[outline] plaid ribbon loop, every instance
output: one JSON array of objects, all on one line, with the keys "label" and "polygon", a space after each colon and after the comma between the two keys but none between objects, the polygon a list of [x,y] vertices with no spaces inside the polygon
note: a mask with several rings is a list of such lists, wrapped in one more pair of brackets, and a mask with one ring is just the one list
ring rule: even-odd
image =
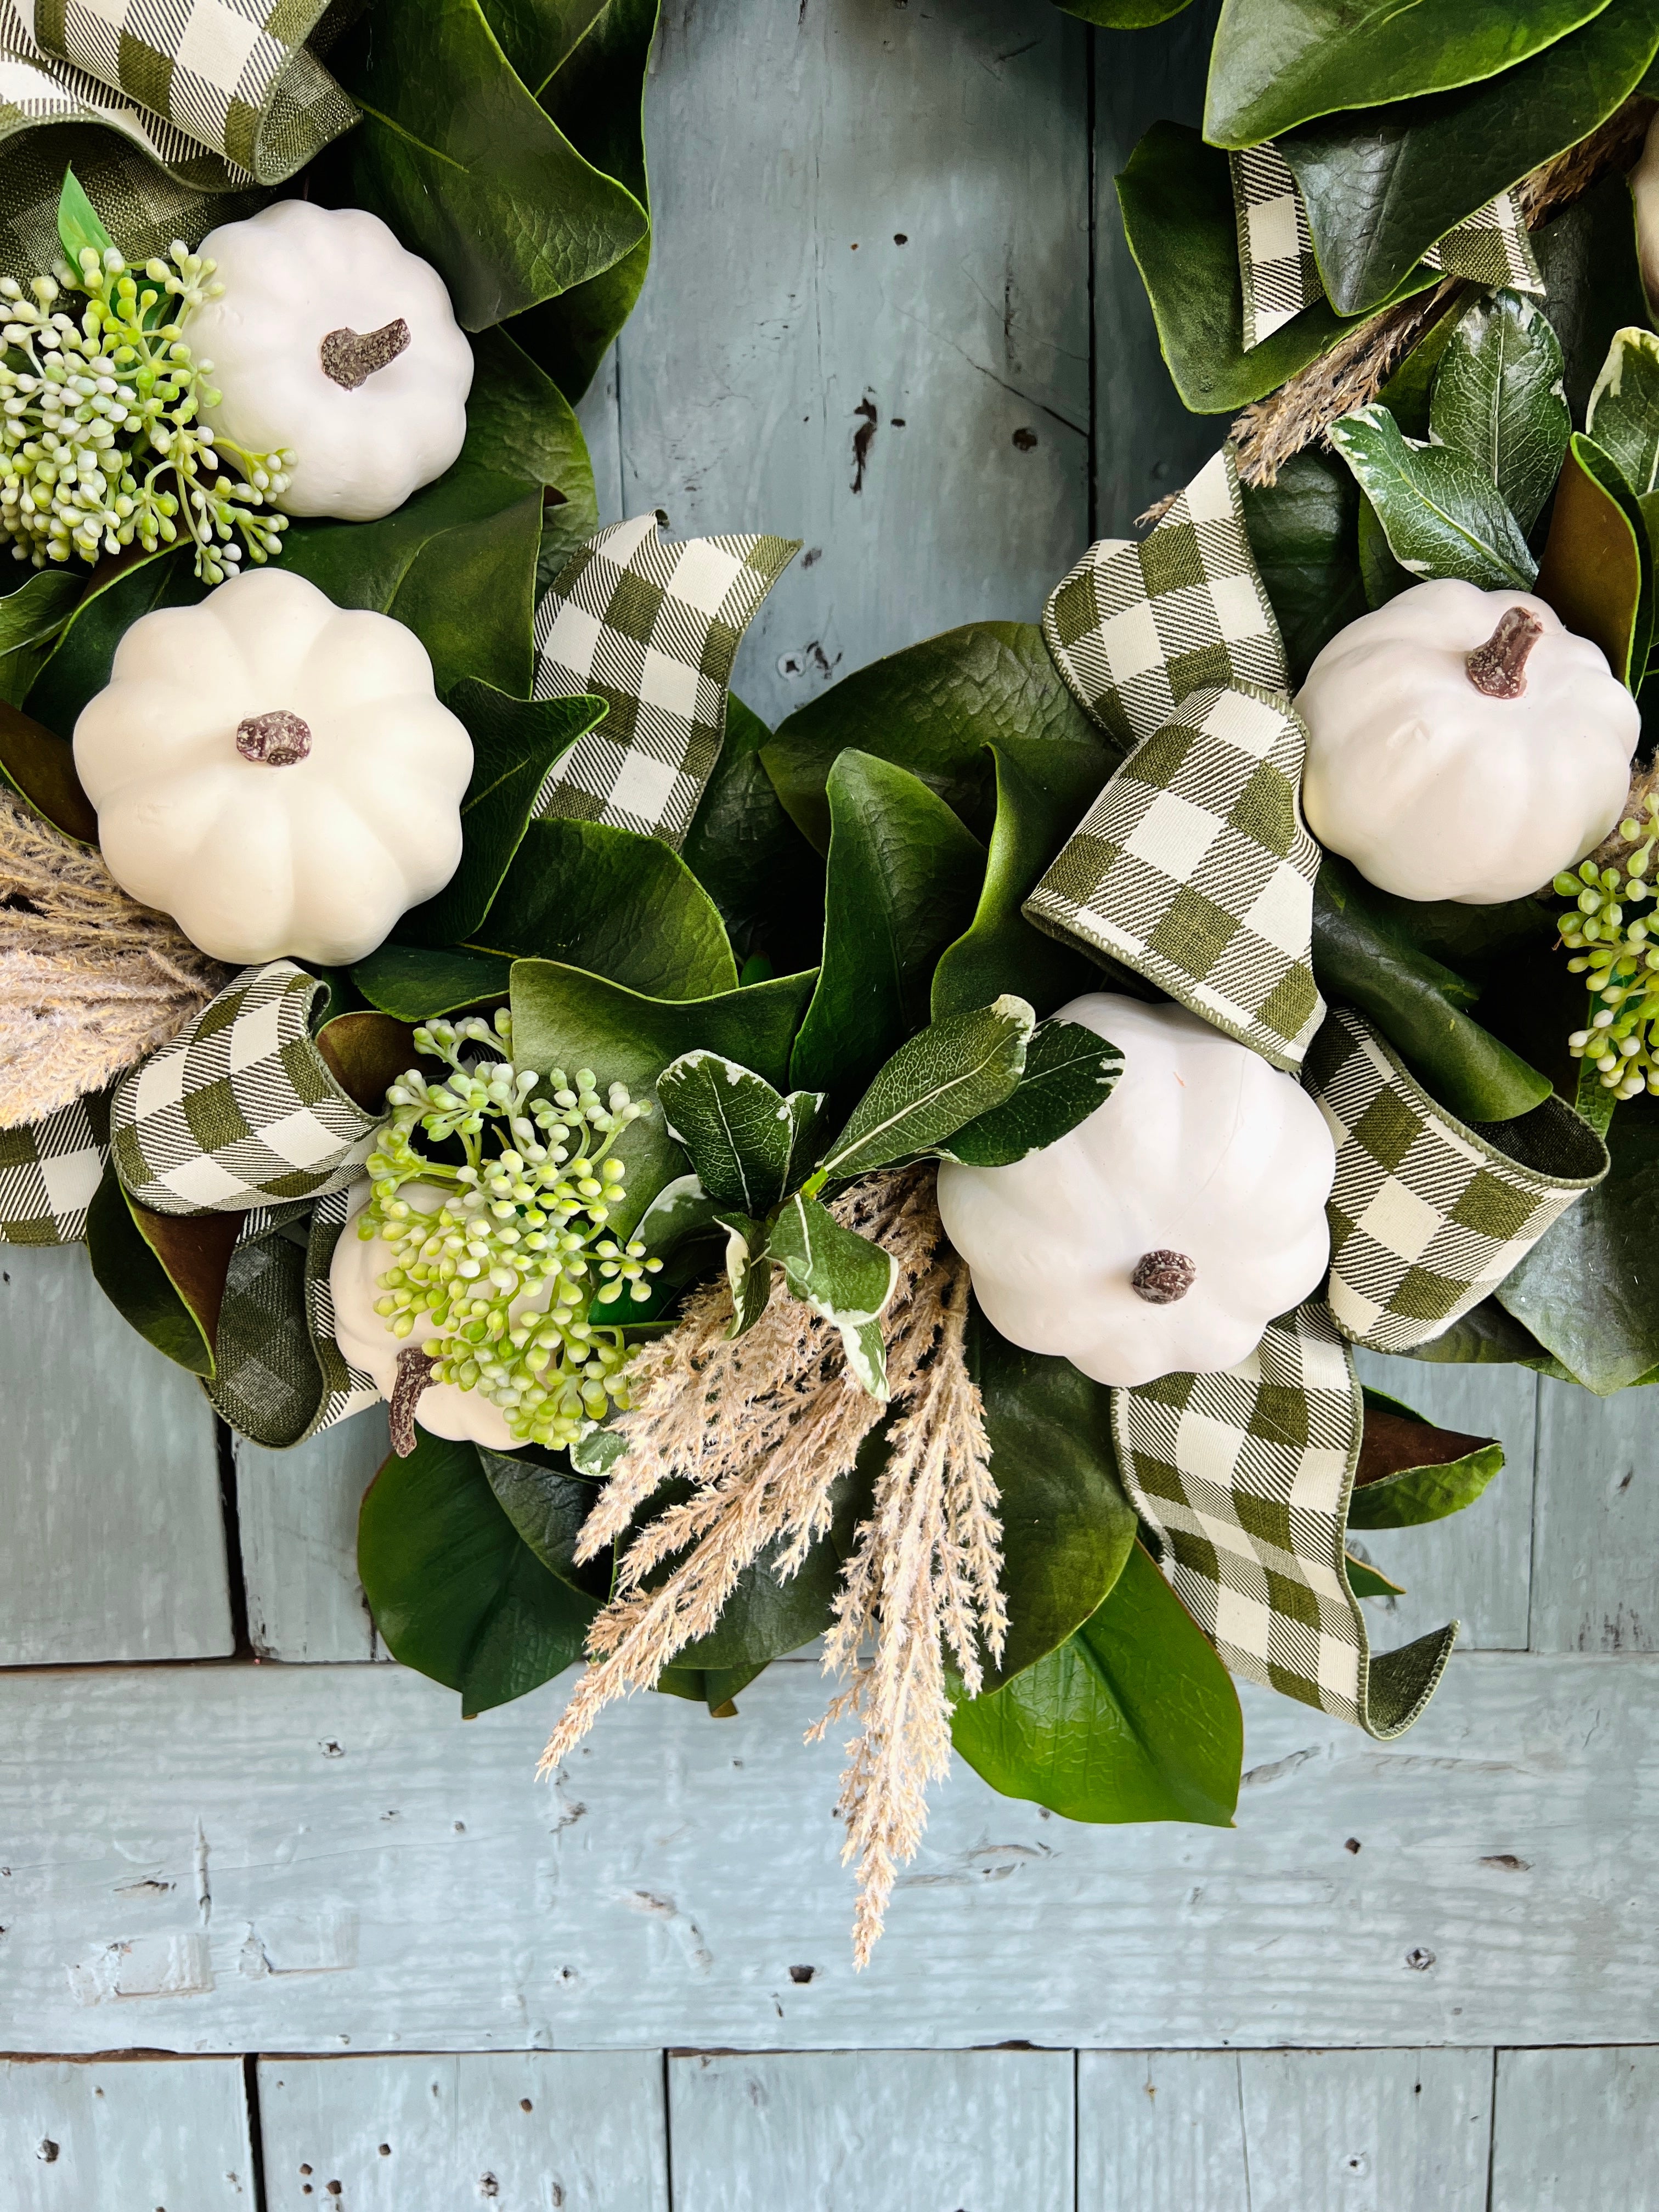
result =
[{"label": "plaid ribbon loop", "polygon": [[590,821],[656,837],[678,850],[723,744],[729,676],[746,627],[800,544],[771,536],[721,536],[672,543],[662,538],[654,513],[609,526],[587,541],[562,571],[539,603],[535,621],[537,698],[592,693],[607,700],[609,711],[552,769],[533,809],[537,816]]},{"label": "plaid ribbon loop", "polygon": [[1336,1172],[1328,1210],[1332,1233],[1332,1265],[1327,1295],[1334,1323],[1346,1337],[1380,1352],[1405,1352],[1431,1341],[1497,1288],[1579,1194],[1602,1179],[1610,1164],[1601,1138],[1564,1102],[1553,1097],[1516,1121],[1492,1125],[1464,1125],[1430,1098],[1386,1042],[1352,1008],[1334,1007],[1308,1056],[1303,1080],[1326,1117],[1337,1146]]},{"label": "plaid ribbon loop", "polygon": [[38,1121],[0,1129],[0,1243],[42,1246],[84,1241],[88,1210],[101,1181],[108,1155],[110,1109],[107,1092],[86,1095]]},{"label": "plaid ribbon loop", "polygon": [[1097,544],[1049,598],[1042,625],[1052,657],[1074,696],[1110,737],[1134,748],[1024,904],[1025,917],[1052,935],[1136,969],[1193,1012],[1287,1071],[1298,1068],[1325,1010],[1312,975],[1312,896],[1320,856],[1299,808],[1307,733],[1289,705],[1284,648],[1248,543],[1233,460],[1225,447],[1202,471],[1145,540]]},{"label": "plaid ribbon loop", "polygon": [[[1304,198],[1281,151],[1270,141],[1230,155],[1243,305],[1244,350],[1250,351],[1324,295]],[[1421,256],[1424,267],[1481,283],[1542,296],[1546,289],[1518,204],[1507,190],[1451,229]]]},{"label": "plaid ribbon loop", "polygon": [[380,1120],[352,1100],[330,1069],[310,1032],[310,1014],[325,984],[289,961],[243,969],[179,1038],[119,1079],[111,1097],[111,1146],[119,1179],[134,1200],[155,1211],[173,1215],[239,1212],[337,1191],[360,1175]]},{"label": "plaid ribbon loop", "polygon": [[1231,1370],[1205,1375],[1179,1374],[1113,1393],[1112,1418],[1119,1464],[1133,1508],[1163,1538],[1166,1576],[1231,1670],[1388,1740],[1412,1725],[1437,1686],[1458,1632],[1456,1622],[1387,1655],[1371,1656],[1364,1619],[1348,1581],[1344,1546],[1346,1521],[1363,1434],[1364,1406],[1349,1348],[1317,1300],[1271,1323],[1255,1352]]}]

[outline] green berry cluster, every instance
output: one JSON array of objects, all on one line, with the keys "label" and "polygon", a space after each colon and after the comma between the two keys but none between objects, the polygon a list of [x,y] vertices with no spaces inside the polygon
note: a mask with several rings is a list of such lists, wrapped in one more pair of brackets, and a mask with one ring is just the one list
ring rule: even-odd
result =
[{"label": "green berry cluster", "polygon": [[215,265],[174,243],[170,263],[153,258],[136,276],[116,249],[84,248],[69,287],[40,276],[26,292],[14,278],[0,279],[0,534],[12,541],[15,556],[40,566],[76,557],[90,564],[136,542],[150,552],[187,538],[194,545],[196,574],[211,585],[239,572],[244,552],[256,564],[279,552],[287,520],[274,506],[289,483],[282,457],[251,453],[198,421],[199,411],[221,398],[204,379],[212,363],[195,362],[182,334],[191,310],[222,289],[208,283]]},{"label": "green berry cluster", "polygon": [[[493,1020],[432,1021],[414,1033],[417,1050],[444,1060],[450,1072],[436,1085],[410,1070],[386,1093],[392,1112],[367,1164],[374,1194],[357,1222],[359,1237],[384,1238],[396,1263],[378,1279],[376,1310],[397,1339],[410,1339],[434,1364],[428,1380],[478,1390],[502,1412],[515,1439],[562,1449],[625,1399],[623,1328],[593,1325],[589,1306],[648,1299],[647,1276],[662,1267],[641,1244],[605,1234],[608,1217],[624,1193],[625,1166],[609,1149],[623,1129],[651,1110],[615,1084],[602,1102],[592,1071],[551,1071],[540,1096],[537,1073],[514,1066],[510,1013],[503,1007]],[[416,1131],[465,1155],[460,1165],[432,1158],[415,1147]],[[410,1183],[442,1194],[437,1206],[425,1211],[404,1194]]]},{"label": "green berry cluster", "polygon": [[1559,923],[1562,942],[1575,953],[1568,968],[1585,976],[1593,1009],[1589,1024],[1568,1039],[1572,1056],[1592,1061],[1603,1087],[1621,1101],[1648,1092],[1659,1096],[1659,1060],[1656,1060],[1655,1022],[1659,1019],[1659,915],[1626,915],[1656,895],[1650,876],[1659,832],[1659,796],[1647,795],[1643,817],[1621,821],[1619,835],[1632,848],[1619,865],[1598,866],[1592,859],[1554,878],[1557,893],[1575,902]]}]

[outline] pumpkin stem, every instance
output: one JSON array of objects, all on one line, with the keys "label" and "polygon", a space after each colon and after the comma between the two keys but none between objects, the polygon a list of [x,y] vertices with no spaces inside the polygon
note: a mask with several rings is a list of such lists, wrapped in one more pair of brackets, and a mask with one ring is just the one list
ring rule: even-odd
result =
[{"label": "pumpkin stem", "polygon": [[1130,1288],[1146,1303],[1160,1305],[1174,1303],[1188,1293],[1198,1272],[1191,1256],[1166,1248],[1157,1248],[1141,1255],[1130,1277]]},{"label": "pumpkin stem", "polygon": [[1485,696],[1496,699],[1510,700],[1519,696],[1527,690],[1526,664],[1533,648],[1543,633],[1543,625],[1537,617],[1524,608],[1515,606],[1504,611],[1490,638],[1466,656],[1466,666],[1470,683]]},{"label": "pumpkin stem", "polygon": [[400,1457],[409,1457],[416,1449],[415,1419],[418,1401],[428,1384],[434,1361],[417,1347],[407,1346],[398,1353],[395,1384],[390,1406],[389,1425],[393,1451]]},{"label": "pumpkin stem", "polygon": [[251,763],[277,767],[295,764],[307,758],[312,749],[312,736],[308,725],[300,717],[286,709],[276,709],[244,719],[236,728],[236,748],[242,757]]},{"label": "pumpkin stem", "polygon": [[320,342],[319,358],[324,373],[344,390],[356,390],[406,349],[411,341],[407,322],[400,317],[370,332],[361,334],[346,325],[328,332]]}]

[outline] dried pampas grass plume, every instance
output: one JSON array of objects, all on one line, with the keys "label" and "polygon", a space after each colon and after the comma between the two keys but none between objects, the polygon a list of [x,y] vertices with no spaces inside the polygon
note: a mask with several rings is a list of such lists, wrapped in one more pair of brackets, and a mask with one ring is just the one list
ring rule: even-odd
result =
[{"label": "dried pampas grass plume", "polygon": [[0,783],[0,1128],[36,1119],[108,1084],[121,1071],[177,1036],[229,978],[229,971],[200,952],[167,917],[135,903],[115,884],[97,853],[79,846],[48,824],[9,787]]},{"label": "dried pampas grass plume", "polygon": [[[859,1863],[854,1959],[862,1966],[879,1934],[896,1866],[914,1854],[926,1823],[926,1787],[949,1765],[951,1703],[944,1662],[947,1646],[970,1695],[981,1686],[981,1648],[998,1660],[1006,1632],[997,1502],[979,1393],[965,1366],[968,1270],[943,1236],[931,1170],[911,1168],[866,1178],[831,1206],[837,1220],[881,1243],[898,1261],[897,1287],[883,1319],[892,1403],[883,1407],[851,1380],[837,1332],[779,1288],[759,1324],[735,1342],[724,1334],[732,1308],[724,1282],[696,1292],[674,1330],[642,1350],[629,1369],[631,1407],[611,1424],[627,1447],[582,1529],[577,1557],[591,1558],[624,1534],[636,1513],[672,1476],[690,1480],[694,1492],[636,1534],[621,1565],[617,1595],[589,1629],[589,1662],[543,1755],[544,1774],[560,1765],[614,1698],[653,1684],[683,1647],[711,1631],[744,1570],[763,1559],[781,1580],[795,1571],[830,1522],[835,1488],[884,1420],[889,1452],[846,1571],[825,1655],[825,1669],[851,1680],[812,1735],[849,1712],[862,1720],[842,1778],[843,1859]],[[670,1561],[678,1562],[655,1588],[645,1581]]]}]

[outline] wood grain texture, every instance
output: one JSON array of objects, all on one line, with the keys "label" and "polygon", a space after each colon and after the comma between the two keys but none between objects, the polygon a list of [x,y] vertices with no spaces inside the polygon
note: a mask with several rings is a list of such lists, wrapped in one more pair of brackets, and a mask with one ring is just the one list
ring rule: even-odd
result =
[{"label": "wood grain texture", "polygon": [[1538,1378],[1520,1368],[1443,1365],[1360,1352],[1356,1361],[1363,1382],[1403,1401],[1439,1425],[1466,1433],[1498,1437],[1505,1446],[1506,1465],[1476,1504],[1442,1522],[1409,1529],[1355,1532],[1349,1547],[1406,1588],[1403,1597],[1368,1601],[1364,1607],[1375,1645],[1391,1649],[1457,1618],[1462,1623],[1461,1649],[1523,1650],[1528,1649]]},{"label": "wood grain texture", "polygon": [[0,1468],[5,1541],[0,1544],[0,1665],[201,1657],[229,1652],[232,1642],[215,1428],[210,1407],[195,1381],[149,1347],[117,1314],[94,1282],[84,1249],[7,1246],[0,1255],[0,1401],[6,1411]]},{"label": "wood grain texture", "polygon": [[1490,2212],[1645,2212],[1659,2200],[1655,2158],[1655,2114],[1659,2109],[1659,2050],[1510,2050],[1498,2052]]},{"label": "wood grain texture", "polygon": [[1474,2051],[1423,2051],[1079,2053],[1078,2074],[1078,2212],[1239,2212],[1294,2208],[1294,2212],[1486,2212],[1492,2101],[1492,2053]]},{"label": "wood grain texture", "polygon": [[772,724],[839,677],[939,629],[979,617],[1036,618],[1046,592],[1084,550],[1088,533],[1089,327],[1085,32],[1073,18],[1027,0],[968,0],[939,9],[878,0],[708,0],[664,15],[647,112],[657,234],[652,271],[618,347],[626,511],[665,508],[675,534],[763,530],[806,541],[751,627],[735,681],[742,696]]},{"label": "wood grain texture", "polygon": [[238,2060],[179,2061],[106,2059],[86,2063],[56,2060],[0,2062],[0,2201],[9,2212],[252,2212],[258,2203],[242,2064]]},{"label": "wood grain texture", "polygon": [[449,1693],[390,1666],[60,1671],[0,1677],[0,1834],[8,1839],[0,1888],[9,2035],[19,2049],[173,2048],[179,2051],[959,2045],[1491,2045],[1504,2040],[1640,2041],[1659,2034],[1659,1934],[1639,1879],[1659,1806],[1659,1671],[1644,1659],[1458,1655],[1438,1698],[1410,1737],[1386,1747],[1266,1692],[1247,1698],[1249,1775],[1236,1829],[1080,1827],[994,1795],[960,1766],[937,1796],[924,1853],[900,1881],[885,1939],[864,1977],[849,1966],[850,1881],[838,1865],[835,1746],[802,1747],[824,1694],[815,1668],[775,1665],[724,1722],[672,1699],[641,1697],[607,1719],[550,1789],[532,1773],[562,1686],[465,1724]]},{"label": "wood grain texture", "polygon": [[404,2056],[309,2061],[292,2057],[261,2061],[258,2071],[267,2212],[310,2212],[337,2203],[341,2212],[451,2212],[451,2208],[483,2203],[515,2212],[668,2212],[667,2161],[661,2057],[655,2053],[518,2053],[450,2057]]},{"label": "wood grain texture", "polygon": [[1659,1392],[1651,1386],[1627,1390],[1603,1401],[1571,1385],[1548,1381],[1541,1383],[1531,1642],[1539,1650],[1646,1651],[1659,1649]]},{"label": "wood grain texture", "polygon": [[940,2208],[971,2208],[971,2212],[1073,2212],[1072,2056],[1066,2052],[977,2051],[945,2053],[874,2052],[804,2056],[675,2055],[668,2071],[675,2212],[941,2212]]},{"label": "wood grain texture", "polygon": [[291,1662],[341,1662],[371,1659],[381,1652],[356,1568],[356,1519],[363,1492],[390,1450],[386,1411],[373,1407],[289,1451],[269,1451],[238,1437],[234,1448],[241,1557],[250,1640],[257,1656]]}]

